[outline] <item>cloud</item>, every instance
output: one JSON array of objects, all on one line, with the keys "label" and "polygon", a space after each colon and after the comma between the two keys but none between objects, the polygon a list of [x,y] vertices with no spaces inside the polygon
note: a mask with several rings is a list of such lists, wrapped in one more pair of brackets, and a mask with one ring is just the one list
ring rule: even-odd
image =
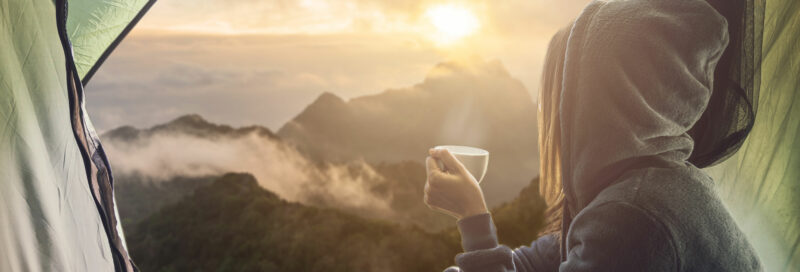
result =
[{"label": "cloud", "polygon": [[364,161],[356,161],[348,164],[334,165],[327,164],[321,165],[309,161],[293,148],[275,140],[271,140],[253,133],[235,137],[229,136],[214,139],[179,133],[175,134],[158,133],[144,141],[129,142],[110,139],[104,140],[104,147],[112,162],[116,176],[121,177],[134,174],[144,176],[151,180],[168,180],[176,176],[195,177],[211,175],[218,175],[228,172],[245,172],[253,174],[258,180],[261,186],[276,193],[285,199],[312,205],[331,206],[347,210],[363,212],[376,217],[389,218],[394,214],[390,207],[391,199],[374,193],[369,189],[385,179]]},{"label": "cloud", "polygon": [[495,31],[526,30],[542,26],[563,25],[572,20],[589,0],[511,0],[501,2],[486,0],[452,0],[448,1],[422,0],[399,1],[393,0],[315,0],[269,1],[244,0],[238,1],[210,0],[175,0],[158,3],[140,24],[140,28],[225,33],[314,34],[350,33],[367,31],[372,32],[400,32],[419,31],[427,27],[423,14],[431,6],[444,3],[466,6],[480,14],[484,24]]},{"label": "cloud", "polygon": [[254,36],[190,35],[147,33],[132,33],[119,47],[87,85],[87,108],[98,130],[103,131],[124,125],[144,127],[160,123],[186,113],[198,113],[216,122],[235,125],[261,124],[275,130],[297,114],[323,92],[334,92],[343,97],[350,98],[379,92],[391,87],[411,85],[423,78],[428,69],[441,58],[430,48],[421,47],[415,40],[404,37],[366,37],[354,35],[310,36],[258,35]]},{"label": "cloud", "polygon": [[[472,7],[481,18],[482,34],[465,41],[464,47],[439,48],[417,28],[405,25],[419,24],[420,16],[433,1],[375,1],[357,0],[325,1],[321,0],[271,1],[174,0],[158,2],[106,61],[87,85],[87,108],[98,130],[105,131],[121,125],[150,126],[186,113],[199,113],[213,121],[235,125],[260,124],[276,130],[301,111],[321,93],[331,92],[346,99],[377,93],[387,89],[411,86],[423,79],[434,64],[467,55],[479,55],[486,59],[500,59],[512,75],[522,81],[533,97],[537,95],[542,60],[551,35],[577,15],[585,0],[556,1],[552,0],[515,0],[499,2],[479,1],[455,1]],[[219,25],[231,30],[214,32],[170,31],[186,27],[201,28],[205,24]],[[338,29],[321,30],[321,28],[340,25]]]}]

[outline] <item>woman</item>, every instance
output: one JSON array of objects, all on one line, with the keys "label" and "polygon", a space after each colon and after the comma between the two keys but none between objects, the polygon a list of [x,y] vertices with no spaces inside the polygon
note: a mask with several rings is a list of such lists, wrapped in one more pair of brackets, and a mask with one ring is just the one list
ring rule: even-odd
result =
[{"label": "woman", "polygon": [[[429,206],[457,217],[464,252],[455,257],[457,266],[447,271],[760,271],[758,258],[714,191],[712,180],[699,168],[718,162],[737,149],[752,125],[753,113],[734,81],[727,79],[742,66],[736,62],[738,46],[727,46],[742,41],[737,24],[728,25],[723,14],[737,14],[701,0],[681,1],[633,0],[591,3],[569,28],[558,33],[550,43],[539,101],[539,121],[541,169],[541,189],[549,206],[548,215],[553,231],[533,242],[530,247],[512,249],[498,244],[494,226],[479,187],[474,179],[447,150],[430,150],[425,200]],[[447,173],[437,166],[436,159],[444,163]]]}]

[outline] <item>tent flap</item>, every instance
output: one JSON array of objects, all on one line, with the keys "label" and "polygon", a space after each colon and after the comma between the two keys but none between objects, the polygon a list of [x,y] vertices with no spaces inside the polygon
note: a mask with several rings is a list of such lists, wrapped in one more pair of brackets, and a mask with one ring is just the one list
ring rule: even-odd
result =
[{"label": "tent flap", "polygon": [[800,46],[797,42],[800,38],[800,1],[788,0],[755,0],[755,8],[764,8],[764,16],[760,91],[758,99],[758,112],[753,130],[737,154],[721,164],[709,170],[718,183],[720,193],[758,253],[766,271],[800,271],[800,163],[800,79]]},{"label": "tent flap", "polygon": [[84,86],[97,69],[116,46],[155,2],[155,0],[70,0],[67,23],[67,30],[73,49],[74,58],[77,71],[82,80]]}]

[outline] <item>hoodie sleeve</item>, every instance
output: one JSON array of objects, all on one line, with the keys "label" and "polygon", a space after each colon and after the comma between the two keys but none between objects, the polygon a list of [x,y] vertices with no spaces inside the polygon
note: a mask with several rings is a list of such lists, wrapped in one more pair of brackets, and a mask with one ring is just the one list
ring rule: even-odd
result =
[{"label": "hoodie sleeve", "polygon": [[537,271],[678,271],[679,262],[671,237],[660,223],[642,209],[624,202],[611,202],[585,209],[573,222],[567,238],[567,260],[560,264],[560,258],[558,238],[554,235],[543,236],[532,243],[530,247],[521,247],[513,250],[506,246],[498,244],[494,226],[490,214],[482,214],[463,219],[458,223],[465,252],[456,256],[457,267],[450,267],[444,272],[461,272],[484,271],[488,272]]},{"label": "hoodie sleeve", "polygon": [[464,271],[462,272],[481,271],[493,272],[498,271],[556,271],[559,261],[559,250],[558,239],[553,235],[543,236],[532,243],[530,247],[521,247],[513,250],[506,246],[498,244],[496,230],[490,214],[486,213],[462,219],[457,223],[462,237],[462,246],[466,252],[456,255],[456,262],[459,267],[451,267],[444,271],[451,272]]}]

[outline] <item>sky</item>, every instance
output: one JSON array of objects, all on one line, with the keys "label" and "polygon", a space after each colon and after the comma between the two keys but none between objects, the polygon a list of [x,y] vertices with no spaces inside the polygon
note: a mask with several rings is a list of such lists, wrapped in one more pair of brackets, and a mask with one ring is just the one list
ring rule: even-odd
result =
[{"label": "sky", "polygon": [[477,56],[487,60],[500,60],[514,77],[521,80],[535,100],[544,55],[550,37],[577,16],[587,0],[430,1],[424,0],[395,1],[385,0],[283,0],[267,1],[245,0],[159,0],[100,68],[86,88],[87,108],[98,131],[102,132],[124,125],[147,127],[168,121],[183,114],[197,113],[214,122],[237,126],[257,124],[277,130],[323,92],[331,92],[346,99],[413,85],[422,81],[437,62]]}]

